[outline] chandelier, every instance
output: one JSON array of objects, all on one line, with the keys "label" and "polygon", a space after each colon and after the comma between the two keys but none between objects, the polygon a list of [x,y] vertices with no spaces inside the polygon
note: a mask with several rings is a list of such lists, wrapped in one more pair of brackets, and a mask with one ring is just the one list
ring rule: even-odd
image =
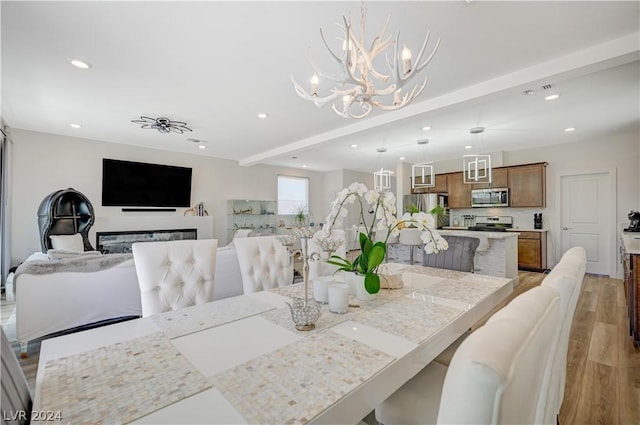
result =
[{"label": "chandelier", "polygon": [[[418,189],[434,187],[435,185],[435,174],[433,161],[425,161],[422,157],[419,163],[412,165],[412,178],[411,176],[412,189]],[[418,145],[422,146],[424,152],[424,146],[429,143],[429,139],[421,139],[417,141]]]},{"label": "chandelier", "polygon": [[[429,31],[414,62],[412,62],[412,51],[404,45],[399,52],[399,31],[394,40],[385,35],[390,16],[379,35],[367,46],[365,39],[365,26],[366,10],[361,4],[361,26],[359,37],[355,33],[350,19],[343,16],[344,25],[337,24],[342,33],[342,49],[338,53],[330,48],[320,28],[320,32],[323,43],[333,59],[342,68],[339,75],[329,75],[318,68],[309,51],[309,60],[315,72],[310,82],[310,91],[307,91],[291,77],[296,93],[302,98],[313,102],[316,106],[321,107],[331,103],[333,111],[344,118],[364,118],[375,108],[387,111],[399,109],[405,106],[421,94],[427,83],[426,74],[423,81],[404,91],[405,86],[426,67],[437,51],[441,39],[438,39],[430,55],[422,60],[430,37]],[[385,59],[388,69],[387,74],[374,69],[374,59],[393,46],[392,58],[385,52]],[[321,96],[319,92],[320,77],[336,83],[334,87],[329,89],[329,94]]]},{"label": "chandelier", "polygon": [[391,170],[384,168],[384,164],[382,156],[387,150],[383,147],[381,147],[376,150],[379,155],[379,166],[374,173],[374,190],[379,191],[391,190]]},{"label": "chandelier", "polygon": [[166,117],[151,118],[145,116],[141,116],[139,120],[132,120],[133,123],[142,124],[141,128],[146,129],[155,129],[162,133],[167,133],[172,132],[182,134],[186,131],[191,131],[193,130],[187,127],[187,123],[178,121],[173,121]]}]

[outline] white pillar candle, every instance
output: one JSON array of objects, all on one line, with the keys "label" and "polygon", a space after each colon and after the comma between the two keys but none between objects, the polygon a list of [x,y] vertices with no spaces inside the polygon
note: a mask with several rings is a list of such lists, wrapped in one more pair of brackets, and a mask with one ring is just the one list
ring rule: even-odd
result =
[{"label": "white pillar candle", "polygon": [[334,283],[328,286],[328,294],[329,310],[334,313],[342,314],[346,313],[348,309],[349,299],[349,290],[347,284],[342,284]]}]

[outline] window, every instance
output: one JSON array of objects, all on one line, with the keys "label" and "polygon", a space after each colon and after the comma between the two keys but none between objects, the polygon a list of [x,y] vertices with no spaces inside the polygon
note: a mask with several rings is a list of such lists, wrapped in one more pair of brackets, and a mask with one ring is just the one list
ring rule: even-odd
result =
[{"label": "window", "polygon": [[308,191],[309,179],[307,178],[300,177],[278,176],[278,215],[294,215],[301,206],[306,214],[308,213]]}]

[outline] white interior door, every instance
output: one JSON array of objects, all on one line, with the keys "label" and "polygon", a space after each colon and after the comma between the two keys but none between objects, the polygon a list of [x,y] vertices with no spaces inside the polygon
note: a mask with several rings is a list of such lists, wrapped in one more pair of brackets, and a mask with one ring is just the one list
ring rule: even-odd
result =
[{"label": "white interior door", "polygon": [[599,173],[597,174],[590,174],[566,176],[561,176],[561,241],[562,253],[574,246],[581,246],[585,248],[587,257],[587,273],[609,275],[610,241],[610,210],[613,206],[610,191],[610,173]]}]

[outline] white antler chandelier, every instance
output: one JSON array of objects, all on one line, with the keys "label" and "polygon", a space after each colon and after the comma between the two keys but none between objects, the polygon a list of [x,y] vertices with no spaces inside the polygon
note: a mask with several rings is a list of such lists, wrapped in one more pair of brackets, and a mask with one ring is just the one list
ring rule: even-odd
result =
[{"label": "white antler chandelier", "polygon": [[[430,63],[438,48],[441,39],[438,39],[430,55],[422,60],[430,37],[429,31],[415,61],[415,67],[412,63],[412,53],[405,45],[399,53],[399,31],[394,40],[386,37],[385,33],[389,22],[388,18],[379,36],[374,39],[369,49],[367,49],[365,39],[365,27],[366,9],[361,6],[361,33],[358,39],[354,33],[350,19],[343,17],[344,26],[337,24],[343,33],[341,54],[337,54],[329,47],[321,28],[320,32],[323,43],[333,58],[341,68],[341,73],[335,77],[319,70],[309,52],[310,62],[315,72],[311,80],[309,93],[291,77],[296,93],[304,99],[309,100],[319,107],[332,103],[332,110],[342,117],[361,118],[365,117],[375,108],[387,111],[395,110],[404,107],[421,94],[427,83],[427,76],[422,82],[403,92],[404,87]],[[389,69],[387,74],[377,71],[373,64],[375,58],[392,46],[394,47],[392,60],[385,54],[386,63]],[[330,94],[322,97],[319,93],[320,78],[336,82],[336,86],[330,89]],[[383,87],[377,87],[378,83]]]}]

